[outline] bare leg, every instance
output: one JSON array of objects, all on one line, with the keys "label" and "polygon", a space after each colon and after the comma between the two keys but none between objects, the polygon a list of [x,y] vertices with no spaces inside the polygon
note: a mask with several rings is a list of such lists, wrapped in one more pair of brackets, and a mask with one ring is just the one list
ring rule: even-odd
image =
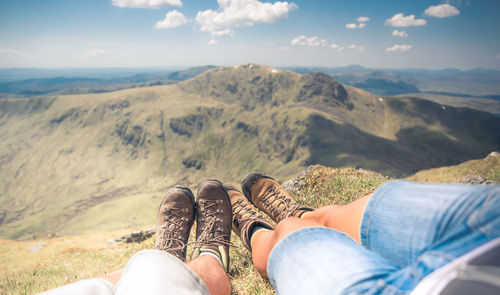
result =
[{"label": "bare leg", "polygon": [[371,194],[370,194],[345,205],[332,205],[319,208],[309,213],[304,214],[302,218],[306,220],[314,221],[326,227],[338,230],[347,234],[353,238],[359,245],[360,241],[360,230],[362,218],[367,204],[370,198]]},{"label": "bare leg", "polygon": [[322,225],[314,221],[302,219],[294,217],[290,217],[283,220],[277,224],[275,230],[265,230],[255,233],[251,240],[253,264],[261,276],[267,278],[267,271],[266,273],[267,262],[270,252],[277,243],[289,234],[300,229],[310,227],[321,227]]},{"label": "bare leg", "polygon": [[224,269],[221,265],[217,259],[211,256],[206,255],[204,256],[200,256],[188,262],[187,261],[187,266],[192,270],[204,281],[212,295],[225,294],[231,294],[231,285],[228,277]]},{"label": "bare leg", "polygon": [[367,203],[371,195],[368,195],[344,206],[327,206],[319,208],[313,212],[307,213],[301,218],[287,218],[278,223],[275,230],[265,230],[257,232],[251,239],[252,251],[252,257],[253,263],[260,275],[267,278],[267,273],[266,271],[268,258],[271,251],[278,242],[291,233],[300,229],[310,227],[327,227],[341,231],[349,235],[359,243],[360,239],[360,230],[361,220]]}]

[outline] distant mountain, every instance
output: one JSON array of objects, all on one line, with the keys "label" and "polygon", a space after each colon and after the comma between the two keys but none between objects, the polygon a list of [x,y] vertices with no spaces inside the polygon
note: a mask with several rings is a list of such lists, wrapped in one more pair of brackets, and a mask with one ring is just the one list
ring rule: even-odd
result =
[{"label": "distant mountain", "polygon": [[193,78],[202,73],[208,70],[215,68],[217,66],[210,65],[205,66],[195,67],[184,70],[174,72],[168,75],[168,79],[178,81],[182,81],[187,80]]},{"label": "distant mountain", "polygon": [[236,183],[249,171],[262,171],[282,179],[290,177],[310,164],[320,164],[336,167],[358,167],[392,176],[405,176],[423,169],[457,164],[470,159],[482,158],[492,151],[500,149],[500,118],[488,113],[464,108],[447,107],[425,100],[406,97],[381,97],[338,82],[325,73],[316,72],[303,74],[253,64],[211,69],[191,79],[171,85],[137,88],[105,93],[6,99],[0,100],[0,192],[0,237],[16,238],[47,231],[61,234],[121,228],[153,223],[157,204],[169,186],[180,182],[193,188],[208,176]]},{"label": "distant mountain", "polygon": [[[75,72],[68,70],[9,69],[5,70],[0,70],[0,77],[4,76],[4,82],[0,84],[0,97],[24,96],[43,95],[78,94],[107,92],[131,88],[164,85],[172,84],[181,81],[189,79],[209,69],[215,68],[213,66],[206,66],[202,67],[196,67],[170,73],[149,71],[144,73],[135,73],[130,76],[124,76],[124,74],[131,74],[130,70],[122,70],[102,69],[102,72],[89,70],[75,70]],[[13,77],[40,76],[47,75],[47,78],[41,78],[17,80],[9,81],[6,76],[10,73]],[[105,77],[105,78],[74,77],[75,73],[87,74],[90,76]],[[49,77],[56,73],[62,74],[64,73],[69,76],[63,76]]]},{"label": "distant mountain", "polygon": [[[471,96],[485,98],[500,95],[500,71],[493,70],[477,69],[465,71],[453,68],[439,70],[417,69],[370,69],[357,65],[337,68],[317,67],[307,67],[285,68],[303,74],[319,71],[329,74],[335,79],[343,83],[350,85],[354,85],[364,90],[386,95],[396,95],[401,94],[398,88],[395,89],[393,83],[403,83],[408,86],[408,91],[415,88],[422,92],[431,93],[444,93],[456,96]],[[378,84],[379,88],[367,87],[362,86],[370,79],[379,79],[388,80]],[[372,86],[373,82],[367,82]]]}]

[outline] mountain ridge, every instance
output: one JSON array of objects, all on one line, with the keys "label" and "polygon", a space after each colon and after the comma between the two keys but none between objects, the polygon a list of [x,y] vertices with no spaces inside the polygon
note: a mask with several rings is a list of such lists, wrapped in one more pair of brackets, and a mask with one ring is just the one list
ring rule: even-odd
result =
[{"label": "mountain ridge", "polygon": [[420,99],[389,97],[383,98],[338,82],[324,73],[300,74],[271,67],[247,64],[237,66],[211,69],[196,77],[176,84],[122,90],[109,93],[54,96],[0,100],[0,188],[4,192],[0,197],[0,236],[15,238],[41,231],[49,231],[61,234],[106,230],[151,223],[156,205],[164,191],[171,185],[180,183],[193,188],[207,176],[236,182],[249,171],[258,170],[283,178],[290,177],[298,170],[314,163],[337,167],[357,167],[393,176],[409,175],[418,170],[456,164],[471,159],[483,157],[500,146],[500,119],[488,113],[468,109],[447,107]]}]

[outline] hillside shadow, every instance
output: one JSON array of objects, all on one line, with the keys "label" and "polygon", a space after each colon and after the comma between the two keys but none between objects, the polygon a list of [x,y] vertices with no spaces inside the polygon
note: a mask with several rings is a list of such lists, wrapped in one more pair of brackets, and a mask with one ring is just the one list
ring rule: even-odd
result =
[{"label": "hillside shadow", "polygon": [[494,133],[489,135],[491,140],[476,141],[470,140],[471,136],[468,133],[454,141],[442,133],[419,126],[399,130],[395,141],[375,136],[365,132],[351,125],[336,123],[322,116],[315,114],[308,117],[306,137],[310,152],[307,164],[320,164],[335,167],[341,167],[345,166],[356,167],[374,171],[390,176],[399,177],[408,175],[420,170],[443,166],[454,165],[472,159],[482,158],[493,150],[498,150],[500,145]]}]

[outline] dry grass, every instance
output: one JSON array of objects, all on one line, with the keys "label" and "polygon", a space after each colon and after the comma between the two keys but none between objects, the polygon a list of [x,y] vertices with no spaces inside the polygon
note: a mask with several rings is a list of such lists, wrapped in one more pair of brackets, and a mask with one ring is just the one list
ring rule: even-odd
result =
[{"label": "dry grass", "polygon": [[468,175],[479,175],[489,180],[500,182],[500,156],[490,156],[484,159],[468,161],[456,166],[443,167],[421,171],[407,178],[407,180],[424,183],[447,183],[454,182]]},{"label": "dry grass", "polygon": [[[32,241],[14,241],[0,240],[0,294],[32,294],[83,279],[102,276],[124,266],[129,258],[137,251],[154,247],[153,238],[140,243],[128,244],[108,244],[108,239],[118,237],[135,229],[121,231],[61,237],[50,239],[39,239]],[[347,203],[372,191],[381,183],[385,182],[387,178],[375,173],[360,170],[327,168],[322,166],[314,166],[306,175],[301,177],[299,181],[300,189],[293,194],[298,201],[315,207],[330,204],[342,204]],[[231,265],[229,273],[233,288],[233,294],[274,294],[274,290],[268,281],[260,277],[253,266],[250,253],[243,245],[237,236],[232,234],[232,242],[237,246],[230,249]],[[38,251],[32,252],[29,248],[42,244]],[[194,230],[191,235],[192,240],[194,235]]]},{"label": "dry grass", "polygon": [[[130,257],[139,250],[154,248],[153,237],[140,243],[126,244],[109,244],[108,239],[118,237],[137,229],[129,229],[120,231],[45,239],[39,239],[32,241],[18,241],[0,240],[0,294],[32,294],[83,279],[102,276],[124,266]],[[315,207],[333,204],[345,204],[372,192],[377,186],[391,179],[376,173],[362,170],[329,168],[317,165],[308,169],[306,174],[297,177],[296,189],[292,194],[300,203]],[[231,263],[229,274],[233,289],[233,294],[274,294],[274,290],[268,281],[261,278],[252,265],[250,253],[243,245],[237,236],[232,234],[232,242],[236,245],[230,249]],[[484,160],[470,161],[457,166],[422,171],[408,179],[415,181],[427,182],[431,179],[436,182],[446,182],[468,174],[478,174],[489,179],[499,181],[499,166],[500,157],[491,157]],[[35,252],[29,249],[42,244],[39,250]],[[194,240],[194,228],[190,238]]]}]

